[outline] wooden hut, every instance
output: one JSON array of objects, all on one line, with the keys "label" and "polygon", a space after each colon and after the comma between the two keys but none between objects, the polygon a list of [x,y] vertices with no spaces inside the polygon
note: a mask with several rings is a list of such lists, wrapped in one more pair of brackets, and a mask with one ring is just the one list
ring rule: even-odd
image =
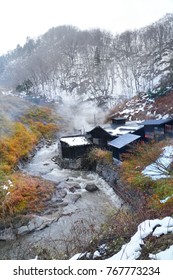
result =
[{"label": "wooden hut", "polygon": [[93,144],[98,146],[102,148],[106,148],[107,146],[107,142],[110,141],[115,138],[116,137],[114,137],[103,128],[99,126],[96,126],[95,128],[88,132],[87,131],[87,136]]},{"label": "wooden hut", "polygon": [[111,125],[114,127],[125,125],[127,119],[122,117],[123,118],[112,118],[111,121],[112,121]]},{"label": "wooden hut", "polygon": [[145,138],[149,140],[152,139],[158,141],[162,140],[166,137],[173,137],[173,119],[169,118],[169,119],[149,120],[144,121],[140,124],[144,125],[145,137]]},{"label": "wooden hut", "polygon": [[60,142],[61,154],[62,158],[75,159],[82,157],[86,154],[93,144],[91,142],[86,136],[82,135],[76,135],[74,136],[68,136],[60,138]]},{"label": "wooden hut", "polygon": [[128,133],[123,135],[122,135],[108,143],[109,150],[112,151],[113,155],[113,157],[119,160],[121,160],[121,154],[127,152],[127,151],[132,145],[140,140],[141,141],[142,139],[140,135],[130,134],[132,133]]}]

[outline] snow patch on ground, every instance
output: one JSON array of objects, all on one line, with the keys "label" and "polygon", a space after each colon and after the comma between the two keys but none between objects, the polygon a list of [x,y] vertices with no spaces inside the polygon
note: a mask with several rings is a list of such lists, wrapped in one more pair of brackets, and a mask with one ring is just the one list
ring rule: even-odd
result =
[{"label": "snow patch on ground", "polygon": [[167,249],[163,251],[158,253],[159,254],[149,254],[150,259],[155,260],[173,260],[173,245],[171,246]]},{"label": "snow patch on ground", "polygon": [[[109,258],[106,260],[135,260],[139,258],[141,253],[142,247],[143,246],[145,246],[145,241],[144,239],[151,234],[153,235],[151,236],[159,237],[164,234],[173,233],[173,218],[168,216],[163,219],[146,220],[140,224],[138,226],[137,232],[134,234],[129,242],[123,245],[120,251]],[[149,254],[149,258],[152,259],[160,259],[164,260],[173,259],[173,246],[170,246],[167,250],[160,252],[157,254]],[[75,255],[70,259],[75,260],[81,258],[84,254],[80,253]],[[100,255],[98,249],[94,254],[95,257]]]},{"label": "snow patch on ground", "polygon": [[161,179],[161,178],[165,178],[169,177],[169,173],[167,170],[167,169],[172,162],[173,160],[173,146],[167,146],[163,148],[163,152],[159,158],[153,163],[147,166],[142,172],[142,174],[149,177],[154,180]]}]

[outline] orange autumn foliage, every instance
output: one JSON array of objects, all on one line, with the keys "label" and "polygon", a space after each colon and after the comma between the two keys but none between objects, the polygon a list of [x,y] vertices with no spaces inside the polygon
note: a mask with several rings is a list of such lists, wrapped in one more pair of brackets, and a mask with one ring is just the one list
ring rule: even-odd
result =
[{"label": "orange autumn foliage", "polygon": [[45,203],[51,196],[53,192],[54,188],[52,184],[39,178],[32,177],[18,172],[10,176],[11,182],[12,180],[12,184],[9,188],[8,191],[2,201],[0,207],[0,219],[12,217],[17,214],[36,213],[40,212],[44,207]]},{"label": "orange autumn foliage", "polygon": [[5,172],[7,172],[13,169],[19,160],[21,158],[27,156],[29,152],[33,149],[34,145],[37,143],[37,139],[35,135],[24,126],[23,124],[19,123],[15,123],[13,129],[13,133],[11,136],[0,139],[0,169]]}]

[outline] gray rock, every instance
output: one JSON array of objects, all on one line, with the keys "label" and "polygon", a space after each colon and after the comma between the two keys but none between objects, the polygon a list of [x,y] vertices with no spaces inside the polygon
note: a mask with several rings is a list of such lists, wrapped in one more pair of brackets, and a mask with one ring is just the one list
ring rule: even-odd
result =
[{"label": "gray rock", "polygon": [[69,190],[71,191],[72,189],[72,192],[76,192],[74,191],[81,189],[81,186],[77,183],[75,183],[71,182],[73,183],[68,183],[69,185]]},{"label": "gray rock", "polygon": [[55,191],[51,199],[51,202],[56,203],[54,202],[60,203],[58,202],[63,202],[63,198],[67,195],[67,191],[63,189],[59,189]]},{"label": "gray rock", "polygon": [[69,186],[68,183],[64,182],[59,183],[56,187],[58,189],[68,189]]},{"label": "gray rock", "polygon": [[[59,203],[63,202],[63,199],[61,197],[53,196],[51,200],[54,204],[55,202]],[[51,207],[51,204],[50,205]]]},{"label": "gray rock", "polygon": [[69,191],[73,193],[74,193],[76,189],[75,188],[74,186],[69,186]]},{"label": "gray rock", "polygon": [[12,229],[13,228],[7,228],[5,229],[0,231],[0,240],[2,241],[6,241],[15,240],[15,235]]},{"label": "gray rock", "polygon": [[52,218],[52,219],[50,218],[38,216],[34,216],[29,222],[26,226],[23,226],[17,229],[17,234],[22,235],[35,231],[38,231],[44,229],[46,227],[50,226],[50,224],[56,219]]},{"label": "gray rock", "polygon": [[67,191],[64,189],[58,189],[56,192],[57,196],[59,196],[63,198],[67,195]]},{"label": "gray rock", "polygon": [[87,191],[92,192],[99,190],[99,188],[94,184],[87,184],[85,188]]},{"label": "gray rock", "polygon": [[55,208],[61,207],[65,207],[69,204],[68,203],[67,201],[64,201],[62,202],[57,203],[59,204],[55,203],[57,204],[53,204],[52,203],[51,208],[57,209]]}]

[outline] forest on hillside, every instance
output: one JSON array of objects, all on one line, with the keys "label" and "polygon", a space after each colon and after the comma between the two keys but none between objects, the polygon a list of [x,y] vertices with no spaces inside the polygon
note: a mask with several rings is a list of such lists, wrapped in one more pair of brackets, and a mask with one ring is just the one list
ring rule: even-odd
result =
[{"label": "forest on hillside", "polygon": [[18,45],[16,48],[5,55],[0,57],[0,82],[1,86],[18,87],[19,92],[23,90],[28,94],[39,95],[45,96],[49,100],[55,100],[62,94],[67,94],[80,96],[81,100],[97,100],[100,106],[109,100],[122,97],[131,97],[138,93],[152,91],[154,87],[162,86],[163,88],[171,86],[171,78],[173,74],[173,14],[168,14],[153,24],[137,30],[128,30],[120,34],[112,34],[106,31],[95,29],[82,31],[75,27],[71,26],[60,26],[51,28],[48,32],[38,38],[34,39],[28,37],[24,46]]}]

